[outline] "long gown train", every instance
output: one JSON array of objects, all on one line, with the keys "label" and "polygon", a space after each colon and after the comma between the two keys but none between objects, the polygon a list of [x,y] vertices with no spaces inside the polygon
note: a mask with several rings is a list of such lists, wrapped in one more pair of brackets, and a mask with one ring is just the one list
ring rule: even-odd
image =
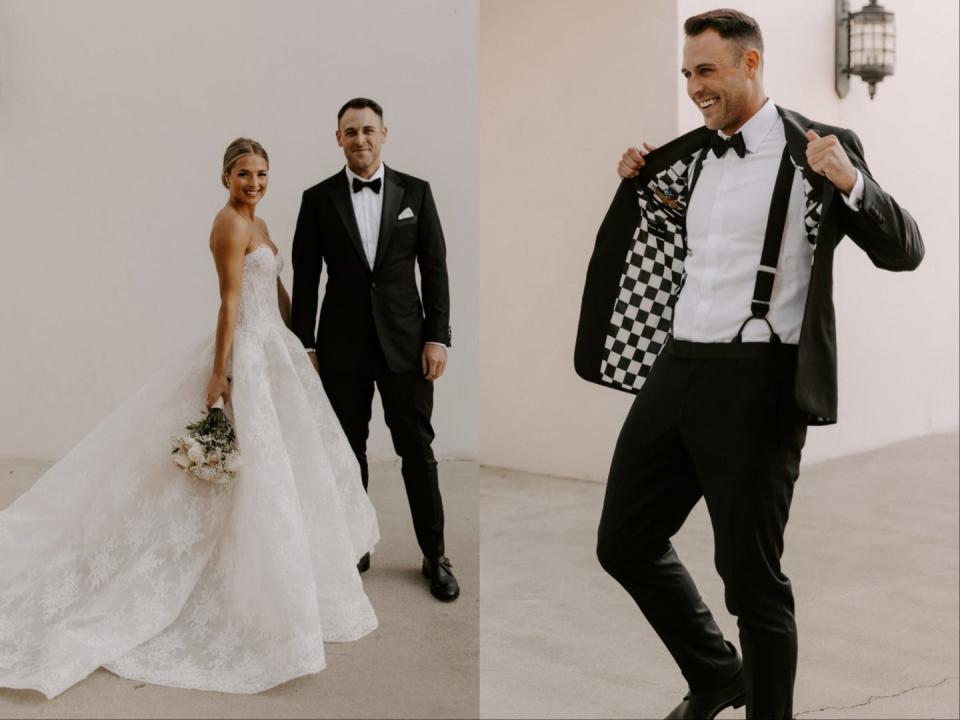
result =
[{"label": "long gown train", "polygon": [[232,356],[231,413],[244,463],[233,481],[225,486],[207,485],[174,466],[169,439],[198,417],[215,350],[212,341],[156,374],[144,388],[114,412],[0,515],[0,687],[33,688],[52,698],[103,665],[118,675],[155,684],[242,693],[256,692],[325,667],[323,642],[357,640],[378,626],[355,564],[379,539],[376,515],[361,485],[359,467],[301,342],[284,327],[277,308],[276,279],[283,262],[264,244],[246,256]]}]

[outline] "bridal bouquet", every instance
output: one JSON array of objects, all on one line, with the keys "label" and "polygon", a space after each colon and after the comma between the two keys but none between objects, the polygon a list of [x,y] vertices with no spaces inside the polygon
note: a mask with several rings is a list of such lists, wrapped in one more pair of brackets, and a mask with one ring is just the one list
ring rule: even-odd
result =
[{"label": "bridal bouquet", "polygon": [[202,481],[214,484],[224,484],[232,480],[241,464],[235,433],[223,410],[223,401],[221,397],[202,418],[186,427],[186,431],[173,439],[172,453],[176,464]]}]

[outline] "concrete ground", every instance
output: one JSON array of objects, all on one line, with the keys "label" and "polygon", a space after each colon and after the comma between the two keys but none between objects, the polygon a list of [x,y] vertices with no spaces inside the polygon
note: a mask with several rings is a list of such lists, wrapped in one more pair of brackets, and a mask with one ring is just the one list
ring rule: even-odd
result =
[{"label": "concrete ground", "polygon": [[[38,692],[0,689],[0,718],[476,718],[478,714],[478,656],[479,588],[478,578],[477,465],[471,462],[443,462],[440,471],[447,527],[447,550],[463,592],[454,603],[441,603],[432,597],[420,572],[420,557],[397,463],[372,464],[370,491],[379,516],[382,538],[363,582],[381,623],[373,634],[353,643],[326,645],[327,668],[319,674],[300,678],[253,696],[175,689],[128,681],[101,669],[49,702]],[[0,508],[5,507],[40,476],[49,462],[0,460]]]},{"label": "concrete ground", "polygon": [[[797,484],[782,567],[793,582],[799,631],[799,663],[794,709],[798,718],[960,718],[958,619],[958,436],[952,433],[909,441],[868,453],[805,467]],[[627,594],[601,570],[593,554],[604,485],[485,468],[481,469],[481,718],[661,718],[679,701],[687,688],[672,660]],[[736,641],[736,621],[725,611],[721,584],[713,566],[712,537],[702,501],[690,516],[675,544],[727,637]],[[742,709],[725,711],[720,718],[745,717]]]}]

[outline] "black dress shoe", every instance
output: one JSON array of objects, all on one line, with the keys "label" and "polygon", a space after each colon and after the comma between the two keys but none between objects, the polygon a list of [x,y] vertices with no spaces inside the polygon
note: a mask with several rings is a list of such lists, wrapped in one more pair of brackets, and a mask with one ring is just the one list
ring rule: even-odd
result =
[{"label": "black dress shoe", "polygon": [[454,601],[459,595],[460,589],[457,581],[452,572],[452,566],[449,559],[444,556],[437,558],[423,558],[422,571],[424,576],[430,579],[430,592],[438,599],[444,601]]},{"label": "black dress shoe", "polygon": [[357,570],[361,573],[366,572],[370,567],[370,554],[366,552],[357,563]]},{"label": "black dress shoe", "polygon": [[667,716],[665,720],[711,720],[722,711],[728,707],[739,708],[745,704],[745,687],[742,672],[738,671],[734,678],[718,689],[700,694],[688,693],[680,704]]}]

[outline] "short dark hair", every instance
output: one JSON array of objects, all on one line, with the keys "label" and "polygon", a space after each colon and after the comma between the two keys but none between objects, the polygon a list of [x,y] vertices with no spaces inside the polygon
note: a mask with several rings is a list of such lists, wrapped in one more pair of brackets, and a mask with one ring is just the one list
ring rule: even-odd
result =
[{"label": "short dark hair", "polygon": [[716,9],[693,16],[687,19],[684,24],[684,31],[686,36],[696,36],[708,30],[714,30],[723,38],[733,41],[740,49],[737,60],[742,56],[744,51],[752,47],[756,48],[762,56],[764,48],[761,30],[756,20],[744,13],[733,9]]},{"label": "short dark hair", "polygon": [[358,97],[347,101],[340,109],[337,116],[338,125],[343,116],[348,109],[358,109],[369,108],[375,112],[380,119],[382,124],[383,118],[383,109],[377,102],[368,98]]}]

